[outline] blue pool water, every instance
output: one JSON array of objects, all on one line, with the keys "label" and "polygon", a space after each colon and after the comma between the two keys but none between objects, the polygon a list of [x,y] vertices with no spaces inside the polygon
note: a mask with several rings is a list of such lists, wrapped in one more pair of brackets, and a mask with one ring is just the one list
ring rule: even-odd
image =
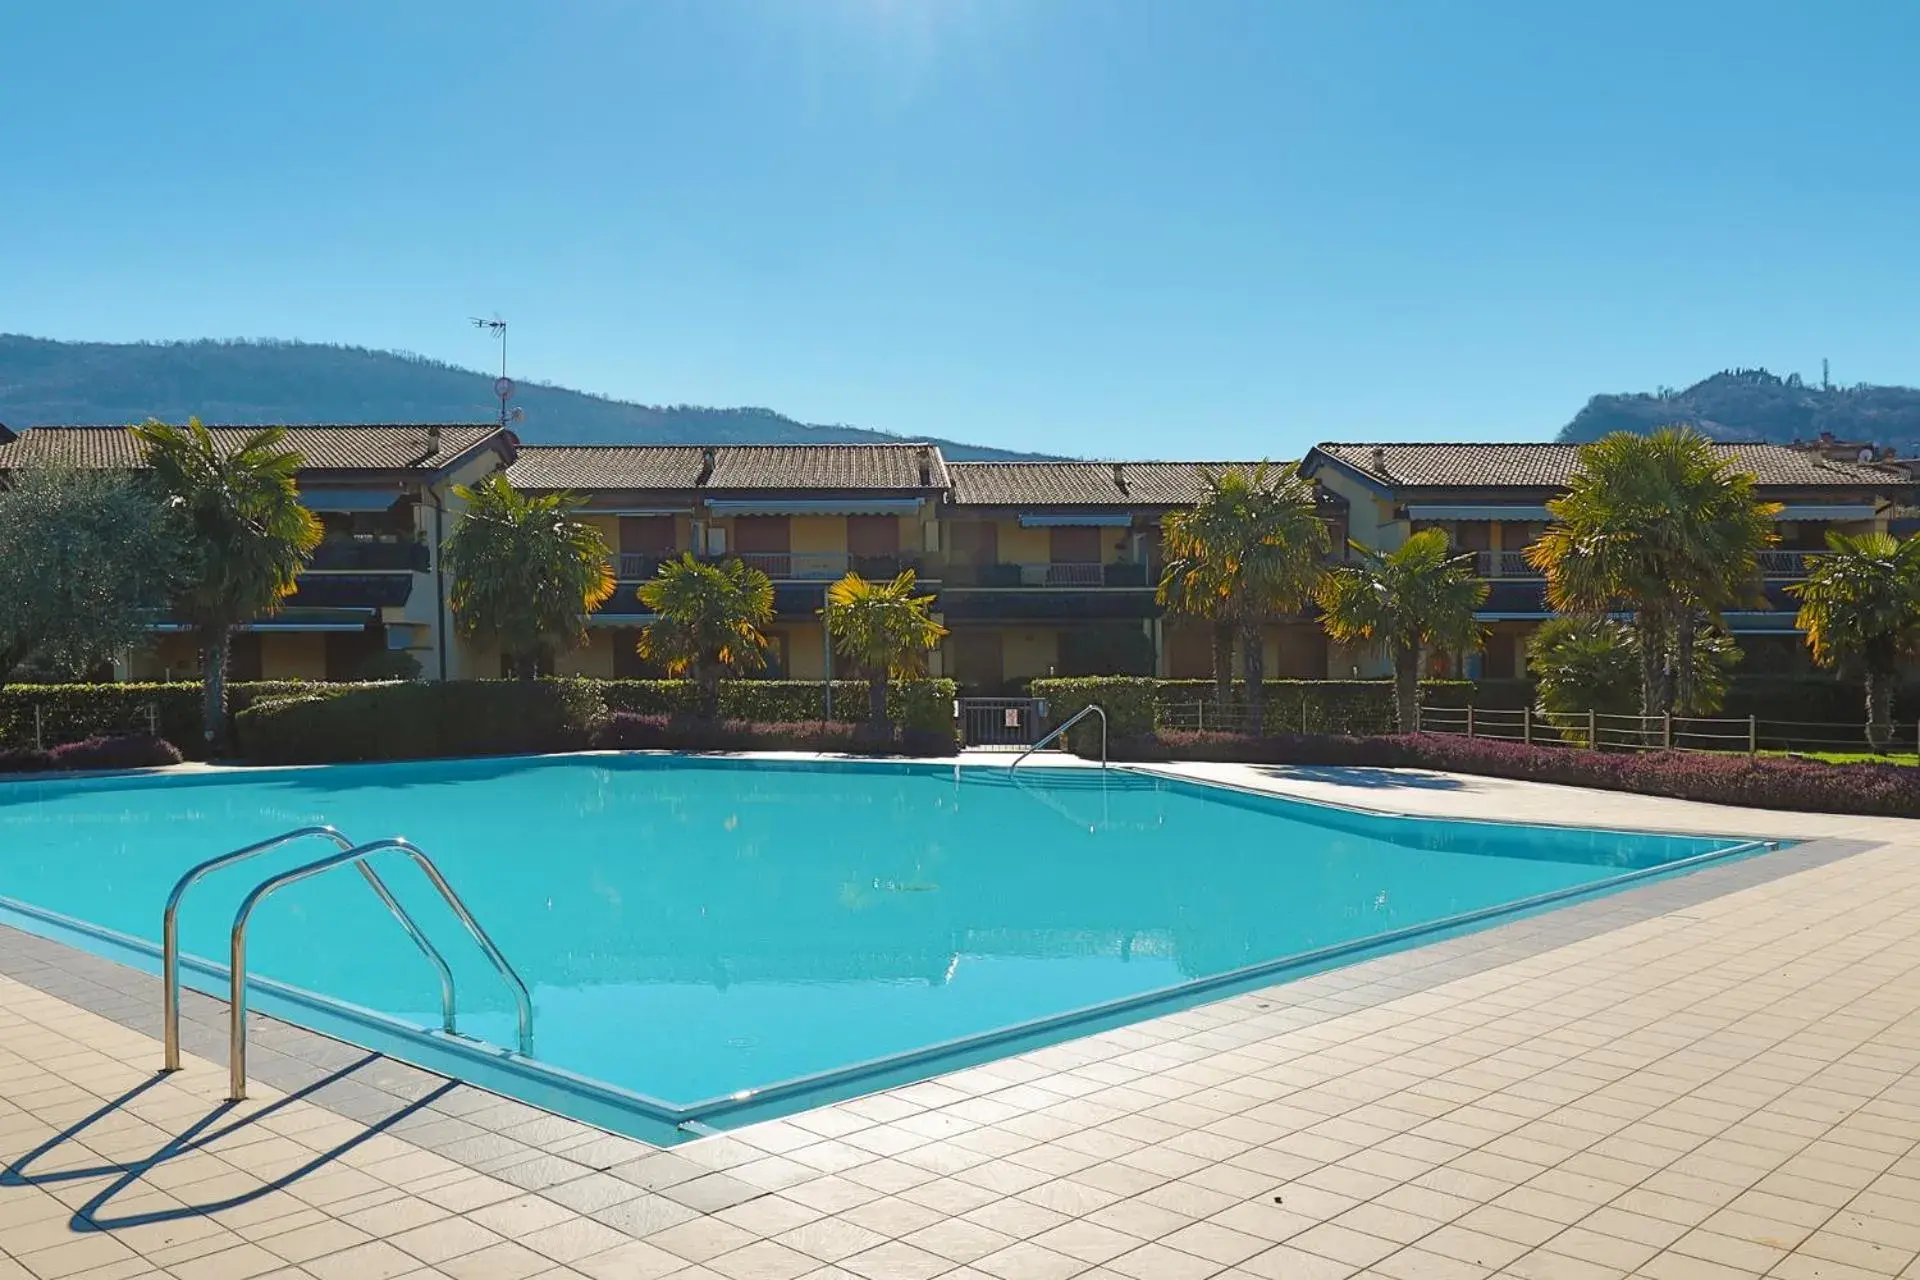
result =
[{"label": "blue pool water", "polygon": [[[894,1065],[893,1079],[937,1072],[986,1034],[1157,993],[1196,994],[1200,984],[1272,962],[1727,849],[1740,841],[1386,817],[1115,771],[1028,769],[1011,785],[1003,768],[681,759],[635,756],[350,766],[185,778],[120,778],[0,783],[0,898],[150,943],[158,940],[161,906],[174,879],[195,862],[298,826],[331,822],[358,842],[404,834],[432,855],[533,990],[536,1063],[557,1071],[509,1088],[488,1056],[270,988],[260,1007],[445,1070],[444,1053],[462,1053],[483,1082],[648,1137],[647,1124],[721,1115],[736,1095],[813,1100],[821,1091],[787,1083],[948,1045],[953,1052]],[[285,888],[255,915],[248,947],[251,973],[418,1028],[439,1024],[435,975],[355,873],[339,871]],[[500,1046],[514,1044],[511,998],[414,868],[388,854],[385,875],[456,969],[463,1034]],[[310,841],[213,874],[190,893],[180,921],[184,951],[219,964],[238,899],[267,874],[332,850]],[[576,1077],[647,1099],[627,1124],[606,1092]],[[13,922],[69,936],[59,923],[17,908]],[[190,969],[189,984],[222,992],[216,973]],[[115,952],[114,939],[92,934],[82,944]]]}]

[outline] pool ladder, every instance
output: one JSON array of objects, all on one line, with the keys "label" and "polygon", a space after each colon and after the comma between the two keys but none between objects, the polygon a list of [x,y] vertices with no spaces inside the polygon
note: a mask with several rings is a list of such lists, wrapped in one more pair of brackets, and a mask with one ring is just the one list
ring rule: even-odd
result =
[{"label": "pool ladder", "polygon": [[1090,703],[1018,755],[1007,767],[1009,777],[1013,774],[1016,767],[1027,758],[1064,734],[1087,715],[1098,715],[1101,727],[1101,767],[1104,772],[1108,767],[1108,724],[1105,712],[1099,705]]},{"label": "pool ladder", "polygon": [[245,950],[247,925],[255,908],[270,895],[289,884],[347,865],[354,865],[376,895],[439,974],[442,999],[442,1031],[456,1034],[455,988],[451,967],[368,861],[373,855],[393,850],[406,854],[422,871],[510,988],[517,1007],[519,1052],[525,1057],[532,1053],[532,1004],[526,985],[427,854],[409,841],[398,837],[356,846],[332,825],[302,827],[200,863],[181,876],[168,897],[163,916],[163,1008],[165,1071],[180,1069],[178,908],[187,890],[208,873],[300,840],[316,837],[334,842],[338,850],[262,880],[244,897],[235,915],[230,934],[229,1100],[245,1100],[247,1003]]}]

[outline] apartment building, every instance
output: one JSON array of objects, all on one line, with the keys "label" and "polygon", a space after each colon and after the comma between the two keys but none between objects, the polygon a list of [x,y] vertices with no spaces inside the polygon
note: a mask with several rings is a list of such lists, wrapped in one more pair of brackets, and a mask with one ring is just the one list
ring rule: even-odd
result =
[{"label": "apartment building", "polygon": [[[616,593],[592,616],[588,644],[556,659],[560,673],[614,677],[658,675],[634,652],[638,629],[650,619],[638,597],[638,585],[652,577],[661,561],[690,551],[705,558],[738,558],[766,572],[774,582],[775,610],[768,675],[821,680],[833,668],[819,614],[827,585],[852,570],[877,579],[914,567],[933,591],[940,585],[939,514],[950,483],[947,464],[936,447],[920,444],[835,444],[783,446],[596,446],[522,447],[506,474],[515,486],[531,492],[569,492],[584,502],[583,516],[598,527],[615,557]],[[498,654],[480,648],[468,656],[476,668],[498,673]]]},{"label": "apartment building", "polygon": [[[1523,554],[1550,520],[1545,504],[1564,491],[1577,465],[1578,445],[1552,443],[1325,443],[1308,450],[1299,471],[1319,488],[1346,499],[1352,539],[1364,546],[1391,551],[1417,529],[1442,527],[1456,547],[1473,553],[1491,591],[1479,615],[1488,632],[1483,649],[1471,656],[1432,654],[1433,674],[1461,673],[1489,679],[1525,675],[1524,640],[1550,614],[1543,579]],[[1887,531],[1898,509],[1912,503],[1913,479],[1899,464],[1830,458],[1817,449],[1768,444],[1719,444],[1720,455],[1756,478],[1761,498],[1780,504],[1777,547],[1761,555],[1762,580],[1755,583],[1750,607],[1727,612],[1726,621],[1745,653],[1747,669],[1799,669],[1806,663],[1803,640],[1793,622],[1798,605],[1784,588],[1805,577],[1808,567],[1825,551],[1827,532]],[[1353,664],[1366,676],[1386,673],[1379,656],[1368,656]]]},{"label": "apartment building", "polygon": [[[877,579],[913,567],[950,632],[931,665],[983,693],[1046,675],[1130,673],[1201,679],[1212,673],[1209,629],[1165,614],[1155,599],[1164,517],[1201,499],[1208,477],[1245,462],[947,462],[931,444],[648,446],[524,446],[494,425],[430,426],[366,425],[291,427],[289,443],[305,458],[298,485],[327,534],[285,609],[242,627],[234,646],[235,678],[352,679],[382,652],[410,653],[429,679],[501,675],[497,647],[454,638],[439,548],[463,506],[453,489],[502,469],[524,491],[572,493],[612,550],[618,589],[591,617],[588,642],[551,663],[559,673],[613,677],[657,675],[635,652],[638,632],[649,620],[637,590],[668,556],[737,557],[767,572],[776,592],[769,675],[818,680],[836,668],[819,615],[827,585],[852,570]],[[1418,528],[1439,527],[1475,561],[1492,588],[1480,615],[1488,641],[1476,655],[1431,654],[1433,673],[1501,678],[1525,675],[1524,640],[1548,614],[1543,580],[1524,558],[1576,467],[1576,445],[1325,443],[1300,462],[1332,534],[1332,560],[1351,555],[1348,543],[1391,550]],[[1806,662],[1787,588],[1824,552],[1827,531],[1886,530],[1913,502],[1914,480],[1902,466],[1775,444],[1716,446],[1780,505],[1780,546],[1766,553],[1750,606],[1726,615],[1753,669],[1796,670]],[[142,464],[124,427],[33,428],[0,445],[0,472],[37,463],[132,470]],[[1266,670],[1275,677],[1320,678],[1385,675],[1382,657],[1329,645],[1310,609],[1264,629]],[[153,644],[120,664],[121,678],[189,678],[198,674],[196,648],[177,622],[158,619]],[[256,428],[219,427],[215,438],[228,447]]]},{"label": "apartment building", "polygon": [[[474,674],[450,638],[446,580],[438,551],[463,506],[452,490],[497,470],[511,460],[516,445],[510,434],[491,424],[306,426],[288,428],[288,443],[306,462],[296,477],[303,501],[323,523],[323,540],[280,612],[242,625],[232,639],[230,676],[234,679],[351,679],[372,668],[372,659],[389,651],[413,656],[428,679]],[[86,469],[137,470],[144,466],[136,441],[126,427],[35,427],[0,445],[0,477],[17,468],[51,464]],[[198,678],[198,647],[179,622],[161,617],[153,625],[153,643],[117,664],[116,677],[126,679]],[[217,445],[232,449],[259,427],[212,427]]]}]

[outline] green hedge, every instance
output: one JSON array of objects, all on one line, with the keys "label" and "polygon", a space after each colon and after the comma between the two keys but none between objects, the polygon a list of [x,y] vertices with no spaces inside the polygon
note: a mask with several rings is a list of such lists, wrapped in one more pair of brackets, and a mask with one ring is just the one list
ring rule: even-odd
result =
[{"label": "green hedge", "polygon": [[597,682],[582,680],[499,680],[347,686],[314,686],[290,696],[260,700],[234,717],[240,749],[246,760],[262,764],[319,763],[532,753],[584,749],[608,712]]},{"label": "green hedge", "polygon": [[[722,682],[719,707],[721,718],[766,723],[795,723],[827,720],[823,682],[746,680]],[[952,679],[889,682],[889,713],[897,725],[905,729],[939,731],[952,728],[952,705],[958,691]],[[692,710],[697,694],[691,682],[683,680],[615,680],[597,682],[610,711],[659,716]],[[868,686],[863,681],[834,681],[833,721],[852,724],[868,719]]]},{"label": "green hedge", "polygon": [[[153,731],[176,746],[190,759],[203,759],[205,738],[202,710],[202,686],[196,682],[45,685],[10,685],[0,689],[0,749],[27,749],[35,746],[36,708],[40,718],[41,744],[47,748],[108,733]],[[229,685],[229,710],[236,713],[263,699],[353,687],[296,682],[254,682]],[[149,725],[149,707],[153,708],[153,725]]]},{"label": "green hedge", "polygon": [[[39,709],[42,747],[49,748],[106,733],[148,731],[151,706],[154,731],[193,759],[204,758],[202,687],[196,682],[59,685],[11,685],[0,689],[0,749],[32,749],[35,744],[35,709]],[[818,682],[776,681],[730,681],[722,684],[722,717],[768,723],[824,720],[824,686]],[[950,731],[955,687],[951,680],[892,682],[889,705],[897,725],[908,730]],[[599,688],[608,709],[648,714],[667,714],[692,708],[695,693],[690,682],[666,680],[579,681]],[[345,690],[393,686],[284,681],[230,684],[229,709],[235,716],[261,701],[291,697],[333,698]],[[835,719],[854,724],[866,719],[867,693],[865,682],[835,682]],[[488,685],[491,681],[450,683]]]},{"label": "green hedge", "polygon": [[[1099,703],[1107,715],[1112,738],[1154,733],[1170,710],[1204,704],[1204,712],[1213,711],[1214,686],[1211,680],[1164,680],[1130,677],[1039,678],[1031,683],[1031,696],[1048,700],[1049,722],[1059,724],[1089,703]],[[1363,735],[1394,732],[1391,683],[1385,680],[1271,680],[1262,685],[1263,714],[1270,729]],[[1422,684],[1423,705],[1467,705],[1475,685],[1468,681],[1427,681]],[[1237,683],[1232,688],[1235,699],[1244,698],[1245,685]]]}]

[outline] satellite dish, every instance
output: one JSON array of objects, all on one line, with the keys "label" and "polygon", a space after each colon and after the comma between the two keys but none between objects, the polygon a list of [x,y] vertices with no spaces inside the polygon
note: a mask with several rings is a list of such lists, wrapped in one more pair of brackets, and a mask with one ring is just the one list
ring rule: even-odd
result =
[{"label": "satellite dish", "polygon": [[1858,451],[1857,458],[1858,462],[1864,464],[1873,463],[1876,459],[1876,452],[1872,445],[1864,446]]},{"label": "satellite dish", "polygon": [[513,381],[509,378],[503,376],[495,380],[494,391],[497,397],[503,401],[511,397],[515,389]]},{"label": "satellite dish", "polygon": [[523,421],[525,417],[524,409],[515,406],[508,415],[510,420],[517,423]]}]

